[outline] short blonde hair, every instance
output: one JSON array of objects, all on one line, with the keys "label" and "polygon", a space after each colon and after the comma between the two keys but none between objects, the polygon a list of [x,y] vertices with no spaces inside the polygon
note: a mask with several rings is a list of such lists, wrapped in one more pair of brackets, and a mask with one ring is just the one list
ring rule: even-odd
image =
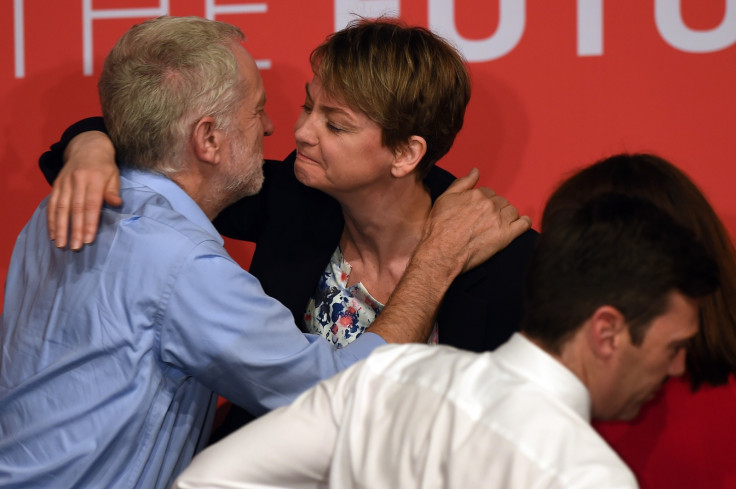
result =
[{"label": "short blonde hair", "polygon": [[344,29],[331,35],[310,54],[313,72],[319,77],[326,92],[364,113],[382,128],[382,143],[395,152],[414,135],[423,137],[427,144],[427,152],[417,168],[417,178],[423,178],[434,164],[448,152],[463,124],[465,110],[470,98],[470,80],[463,57],[457,50],[441,37],[422,27],[409,27],[399,22],[382,19],[374,20],[358,19]]}]

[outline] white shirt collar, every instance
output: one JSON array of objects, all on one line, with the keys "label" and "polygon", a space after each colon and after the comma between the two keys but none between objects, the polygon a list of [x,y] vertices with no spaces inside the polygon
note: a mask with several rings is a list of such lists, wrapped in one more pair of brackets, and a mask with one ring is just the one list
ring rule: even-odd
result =
[{"label": "white shirt collar", "polygon": [[519,333],[515,333],[507,342],[494,351],[493,356],[507,367],[538,385],[575,411],[587,422],[590,422],[591,410],[591,404],[589,392],[581,380],[559,361],[543,350]]}]

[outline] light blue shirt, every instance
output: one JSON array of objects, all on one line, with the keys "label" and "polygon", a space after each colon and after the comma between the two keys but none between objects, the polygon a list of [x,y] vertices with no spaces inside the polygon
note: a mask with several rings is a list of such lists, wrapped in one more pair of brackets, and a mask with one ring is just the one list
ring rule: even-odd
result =
[{"label": "light blue shirt", "polygon": [[324,338],[299,332],[288,309],[264,293],[258,281],[239,266],[225,251],[222,239],[197,204],[171,180],[152,173],[124,170],[122,176],[122,208],[104,208],[96,241],[79,252],[57,249],[47,236],[46,201],[41,204],[17,240],[8,272],[0,338],[0,485],[4,488],[134,488],[167,488],[208,438],[217,393],[257,414],[291,402],[302,391],[364,357],[384,340],[368,332],[345,349],[335,351]]}]

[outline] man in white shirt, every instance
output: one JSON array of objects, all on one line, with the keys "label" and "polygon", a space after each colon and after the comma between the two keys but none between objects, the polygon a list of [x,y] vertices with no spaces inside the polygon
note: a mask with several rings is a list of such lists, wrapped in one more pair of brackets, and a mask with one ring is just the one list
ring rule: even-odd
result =
[{"label": "man in white shirt", "polygon": [[201,453],[174,485],[178,488],[349,488],[632,488],[638,486],[632,473],[589,425],[590,419],[631,419],[670,375],[681,375],[685,369],[685,346],[698,330],[698,299],[717,288],[717,269],[705,250],[691,235],[650,203],[615,194],[606,194],[578,207],[548,214],[532,263],[526,290],[524,329],[493,353],[476,354],[443,347],[412,345],[382,347],[361,363],[311,389],[290,406],[274,411]]}]

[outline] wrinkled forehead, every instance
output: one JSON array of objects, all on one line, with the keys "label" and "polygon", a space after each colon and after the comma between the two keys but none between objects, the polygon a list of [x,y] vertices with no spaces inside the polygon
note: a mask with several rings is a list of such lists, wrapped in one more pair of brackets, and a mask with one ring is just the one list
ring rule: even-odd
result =
[{"label": "wrinkled forehead", "polygon": [[305,84],[306,97],[314,102],[318,101],[321,106],[335,109],[339,109],[346,112],[351,112],[369,117],[359,106],[357,103],[352,103],[340,87],[334,87],[331,89],[325,86],[322,78],[316,73],[311,80]]}]

